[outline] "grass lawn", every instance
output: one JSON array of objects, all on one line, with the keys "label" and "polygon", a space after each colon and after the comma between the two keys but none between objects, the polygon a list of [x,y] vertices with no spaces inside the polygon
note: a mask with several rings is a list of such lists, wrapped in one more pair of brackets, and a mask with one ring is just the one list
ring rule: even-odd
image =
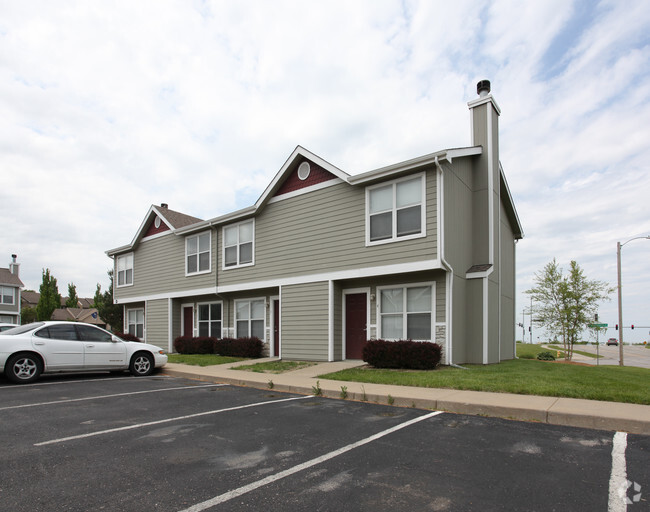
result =
[{"label": "grass lawn", "polygon": [[492,365],[465,365],[466,370],[450,367],[444,367],[429,371],[412,371],[357,368],[319,376],[325,379],[424,387],[499,392],[600,400],[650,405],[650,370],[642,368],[610,366],[585,366],[533,360],[519,359]]},{"label": "grass lawn", "polygon": [[254,371],[252,372],[279,374],[315,365],[315,362],[295,361],[285,361],[280,360],[276,361],[271,361],[247,365],[243,365],[232,368],[237,370]]},{"label": "grass lawn", "polygon": [[248,360],[244,358],[228,357],[211,354],[168,354],[168,362],[173,363],[177,363],[200,366],[207,366],[225,364],[234,362]]}]

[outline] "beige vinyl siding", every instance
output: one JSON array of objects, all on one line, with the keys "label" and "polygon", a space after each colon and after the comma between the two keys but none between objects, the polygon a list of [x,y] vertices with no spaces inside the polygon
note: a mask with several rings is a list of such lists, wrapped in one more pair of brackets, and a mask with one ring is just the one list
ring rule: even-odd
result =
[{"label": "beige vinyl siding", "polygon": [[11,285],[0,285],[6,288],[12,288],[13,304],[0,304],[0,314],[4,314],[15,315],[20,312],[20,307],[19,288],[10,286]]},{"label": "beige vinyl siding", "polygon": [[[266,205],[255,219],[255,262],[253,266],[225,270],[220,273],[219,284],[224,286],[242,283],[354,269],[435,259],[437,255],[437,234],[436,177],[434,172],[428,172],[426,178],[426,226],[427,236],[422,238],[366,247],[365,187],[356,187],[343,183]],[[218,256],[221,270],[223,254],[221,250]],[[223,230],[219,229],[218,233],[221,240]]]},{"label": "beige vinyl siding", "polygon": [[216,287],[216,235],[213,229],[212,234],[212,259],[211,272],[192,276],[185,276],[185,236],[170,234],[142,242],[137,245],[134,251],[133,286],[115,287],[114,293],[117,300],[127,299],[131,297],[140,297]]},{"label": "beige vinyl siding", "polygon": [[281,327],[282,359],[324,361],[328,360],[329,327],[329,281],[287,286],[283,286],[281,290]]},{"label": "beige vinyl siding", "polygon": [[145,340],[146,342],[167,350],[169,349],[168,314],[168,305],[169,303],[167,299],[155,300],[147,301],[145,312]]},{"label": "beige vinyl siding", "polygon": [[501,352],[500,356],[501,360],[515,358],[515,352],[515,288],[515,247],[514,236],[504,208],[501,205],[500,251],[501,283],[501,337],[500,335]]}]

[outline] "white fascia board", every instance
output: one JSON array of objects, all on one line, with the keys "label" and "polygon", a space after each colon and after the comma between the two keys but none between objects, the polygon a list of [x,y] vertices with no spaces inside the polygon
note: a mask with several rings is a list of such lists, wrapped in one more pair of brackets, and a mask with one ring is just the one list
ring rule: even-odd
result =
[{"label": "white fascia board", "polygon": [[114,298],[114,304],[126,304],[138,302],[144,302],[152,300],[171,299],[195,296],[215,294],[217,293],[216,287],[209,287],[209,288],[185,290],[181,291],[176,291],[164,293],[138,296],[120,298],[118,299]]},{"label": "white fascia board", "polygon": [[447,149],[422,156],[402,162],[370,171],[348,178],[348,182],[353,185],[360,185],[379,180],[391,177],[395,175],[419,168],[425,165],[436,164],[437,161],[445,159],[451,162],[453,158],[477,155],[482,153],[482,147],[477,146],[463,148]]},{"label": "white fascia board", "polygon": [[201,221],[196,223],[195,223],[185,227],[177,229],[173,229],[172,232],[177,235],[183,235],[199,231],[204,230],[211,227],[212,225],[211,221]]},{"label": "white fascia board", "polygon": [[492,274],[494,270],[494,266],[491,267],[491,268],[485,271],[479,272],[466,273],[465,279],[479,279],[486,278]]},{"label": "white fascia board", "polygon": [[488,103],[492,103],[497,114],[501,115],[501,110],[491,93],[485,96],[476,99],[468,102],[468,108],[472,108]]},{"label": "white fascia board", "polygon": [[315,274],[296,276],[260,281],[240,283],[229,285],[217,286],[217,293],[219,294],[251,290],[317,282],[373,277],[430,270],[438,270],[443,269],[438,258],[433,260],[426,260],[409,263],[371,267]]},{"label": "white fascia board", "polygon": [[257,209],[254,205],[246,208],[205,221],[211,226],[216,226],[225,224],[244,219],[252,216],[256,213]]},{"label": "white fascia board", "polygon": [[518,230],[521,238],[525,237],[524,236],[523,228],[520,221],[514,202],[504,171],[501,162],[499,162],[499,169],[500,173],[501,181],[504,187],[506,194],[507,205],[511,208],[515,218],[516,223],[516,227]]},{"label": "white fascia board", "polygon": [[298,145],[279,170],[269,185],[268,185],[255,204],[255,209],[258,209],[268,201],[269,197],[279,182],[285,177],[287,170],[295,160],[300,156],[309,159],[341,180],[347,181],[349,175],[303,147]]}]

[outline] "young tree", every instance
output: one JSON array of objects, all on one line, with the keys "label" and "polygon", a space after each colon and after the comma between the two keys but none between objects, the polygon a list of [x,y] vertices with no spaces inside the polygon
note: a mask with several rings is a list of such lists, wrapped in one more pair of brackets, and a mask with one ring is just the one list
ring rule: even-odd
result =
[{"label": "young tree", "polygon": [[98,282],[97,284],[96,291],[94,296],[93,303],[93,307],[99,309],[99,308],[103,301],[103,298],[101,290],[101,286]]},{"label": "young tree", "polygon": [[68,283],[68,297],[66,301],[65,306],[69,308],[79,308],[79,299],[77,294],[76,287],[73,283]]},{"label": "young tree", "polygon": [[61,307],[61,296],[58,291],[57,280],[50,273],[50,269],[44,269],[42,275],[42,283],[39,289],[40,296],[39,301],[36,307],[36,317],[37,321],[50,320],[51,317],[54,310]]},{"label": "young tree", "polygon": [[565,359],[570,360],[573,354],[573,346],[578,341],[578,337],[591,321],[598,308],[598,303],[609,298],[614,289],[608,286],[605,282],[587,279],[579,265],[575,261],[571,261],[568,275],[564,275],[556,260],[549,263],[545,266],[542,272],[535,274],[534,287],[526,291],[532,297],[534,304],[534,322],[543,326],[553,335],[561,339],[564,347]]},{"label": "young tree", "polygon": [[100,292],[101,289],[99,284],[98,284],[95,296],[95,306],[98,310],[100,318],[114,329],[122,330],[123,326],[123,307],[120,305],[114,304],[113,297],[113,270],[109,270],[108,273],[110,280],[108,290],[101,295]]}]

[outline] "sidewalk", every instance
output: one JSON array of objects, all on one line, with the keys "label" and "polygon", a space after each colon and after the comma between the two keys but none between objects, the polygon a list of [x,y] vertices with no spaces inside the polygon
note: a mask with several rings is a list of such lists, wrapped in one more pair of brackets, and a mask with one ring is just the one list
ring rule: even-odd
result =
[{"label": "sidewalk", "polygon": [[[265,389],[271,388],[275,391],[312,395],[319,386],[323,396],[331,398],[342,398],[342,389],[346,388],[348,400],[355,400],[432,410],[442,410],[455,413],[490,416],[509,419],[597,429],[622,431],[650,435],[650,406],[576,399],[432,388],[425,388],[327,380],[317,376],[363,365],[361,361],[324,362],[305,368],[280,374],[260,373],[231,369],[248,362],[241,362],[203,367],[169,363],[162,369],[163,373],[171,376]],[[275,358],[263,358],[255,362],[275,361]]]}]

